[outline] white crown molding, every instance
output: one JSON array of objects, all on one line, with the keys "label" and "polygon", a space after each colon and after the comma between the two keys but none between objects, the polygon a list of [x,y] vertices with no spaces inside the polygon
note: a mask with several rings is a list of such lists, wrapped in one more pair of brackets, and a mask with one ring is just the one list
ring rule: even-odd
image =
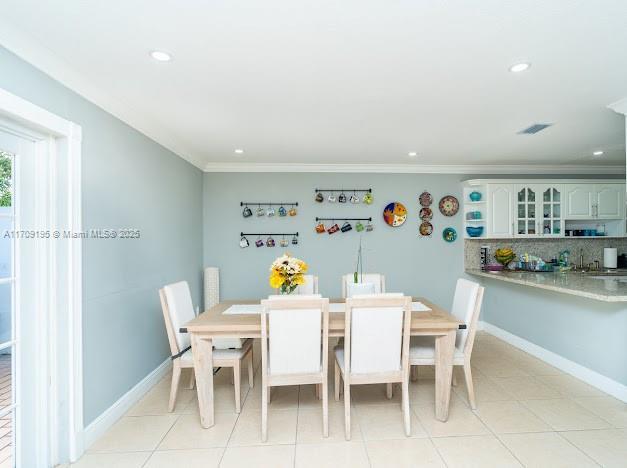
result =
[{"label": "white crown molding", "polygon": [[71,65],[40,42],[35,40],[17,29],[6,21],[0,20],[0,44],[21,58],[63,85],[70,89],[159,144],[200,169],[203,169],[203,163],[192,156],[192,152],[165,127],[160,123],[135,110],[131,103],[125,103],[105,93],[97,87],[92,85],[87,78],[73,69]]},{"label": "white crown molding", "polygon": [[625,173],[625,166],[548,165],[420,165],[398,164],[394,165],[386,164],[292,164],[270,163],[209,163],[204,166],[204,172],[248,172],[267,173],[271,172],[284,173],[288,172],[299,173],[389,173],[457,174],[536,174],[601,175]]},{"label": "white crown molding", "polygon": [[627,97],[608,105],[607,107],[612,110],[616,112],[627,116]]}]

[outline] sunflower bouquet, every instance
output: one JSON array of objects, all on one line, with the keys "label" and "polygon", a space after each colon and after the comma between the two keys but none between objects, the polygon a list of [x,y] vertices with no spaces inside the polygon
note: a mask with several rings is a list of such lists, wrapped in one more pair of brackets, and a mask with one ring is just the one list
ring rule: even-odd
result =
[{"label": "sunflower bouquet", "polygon": [[308,267],[305,262],[288,254],[286,254],[274,260],[270,268],[269,284],[272,288],[279,289],[281,294],[290,294],[300,285],[305,283],[304,275],[307,271]]}]

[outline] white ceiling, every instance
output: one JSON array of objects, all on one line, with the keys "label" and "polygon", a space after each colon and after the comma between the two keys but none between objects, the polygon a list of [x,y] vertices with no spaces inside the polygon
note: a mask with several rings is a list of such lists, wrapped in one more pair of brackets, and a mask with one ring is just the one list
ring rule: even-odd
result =
[{"label": "white ceiling", "polygon": [[[518,0],[344,1],[247,0],[203,1],[151,0],[2,0],[0,42],[200,167],[218,163],[481,165],[622,165],[625,160],[625,120],[605,106],[627,96],[627,0]],[[518,131],[536,122],[556,124],[535,136],[517,135]],[[171,63],[156,63],[148,55],[152,49],[164,49],[174,55]],[[533,63],[528,71],[513,75],[508,67],[522,60]],[[591,153],[600,148],[606,155],[593,161]],[[245,155],[234,155],[234,148],[244,148]],[[408,151],[417,151],[419,156],[410,160]]]}]

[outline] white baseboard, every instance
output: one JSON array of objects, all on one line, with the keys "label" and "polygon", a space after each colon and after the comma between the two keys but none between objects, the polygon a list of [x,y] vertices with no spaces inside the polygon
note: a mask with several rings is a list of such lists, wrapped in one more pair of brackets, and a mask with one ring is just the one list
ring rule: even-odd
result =
[{"label": "white baseboard", "polygon": [[106,410],[96,419],[85,428],[83,438],[85,451],[99,438],[138,401],[171,369],[171,359],[168,358]]},{"label": "white baseboard", "polygon": [[567,359],[559,355],[489,323],[483,322],[479,322],[478,329],[482,330],[508,343],[513,346],[526,352],[557,368],[622,401],[627,402],[627,386],[598,373],[575,362]]}]

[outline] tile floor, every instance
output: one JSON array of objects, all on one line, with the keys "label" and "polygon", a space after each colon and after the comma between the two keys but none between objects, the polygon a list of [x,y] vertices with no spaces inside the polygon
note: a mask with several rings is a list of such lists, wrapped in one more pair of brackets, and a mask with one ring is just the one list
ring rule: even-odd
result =
[{"label": "tile floor", "polygon": [[434,466],[462,467],[586,467],[590,466],[627,467],[627,405],[485,333],[477,336],[473,361],[478,407],[474,412],[468,406],[462,373],[458,373],[458,386],[453,389],[449,421],[445,423],[434,420],[433,369],[420,367],[418,382],[411,384],[412,436],[404,437],[398,390],[391,401],[386,400],[383,385],[356,387],[353,392],[352,441],[344,441],[342,403],[333,401],[333,388],[330,384],[330,433],[327,439],[322,438],[320,403],[315,399],[312,386],[286,387],[274,390],[269,412],[269,439],[267,445],[260,442],[260,385],[249,391],[246,385],[242,391],[243,407],[241,415],[235,415],[229,372],[222,370],[216,377],[216,426],[207,430],[200,428],[195,391],[181,389],[175,413],[167,413],[169,377],[160,382],[98,441],[88,451],[74,466],[78,468],[105,467],[127,468],[206,467],[411,467]]},{"label": "tile floor", "polygon": [[[0,418],[0,468],[9,468],[13,466],[13,435],[12,431],[13,421],[13,414],[10,413]],[[0,411],[4,409],[12,404],[12,358],[11,354],[0,354]]]}]

